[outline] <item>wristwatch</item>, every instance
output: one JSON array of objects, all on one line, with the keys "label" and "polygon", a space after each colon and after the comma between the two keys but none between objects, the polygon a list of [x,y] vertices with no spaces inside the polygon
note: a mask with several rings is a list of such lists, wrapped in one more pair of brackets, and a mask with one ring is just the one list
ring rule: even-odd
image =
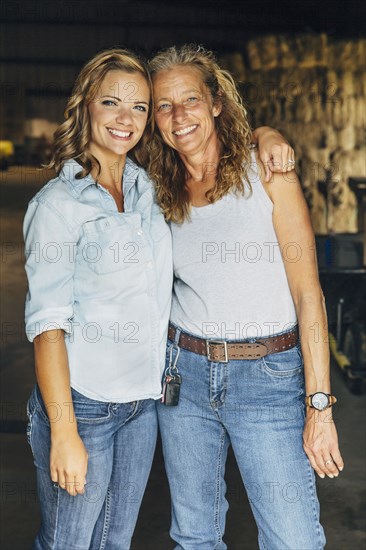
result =
[{"label": "wristwatch", "polygon": [[335,404],[337,400],[335,396],[322,392],[317,392],[305,397],[305,404],[310,407],[322,411]]}]

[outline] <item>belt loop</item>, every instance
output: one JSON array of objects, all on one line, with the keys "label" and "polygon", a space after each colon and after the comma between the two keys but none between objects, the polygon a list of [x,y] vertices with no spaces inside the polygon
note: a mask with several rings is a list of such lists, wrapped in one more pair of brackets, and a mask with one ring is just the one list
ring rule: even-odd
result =
[{"label": "belt loop", "polygon": [[173,345],[174,343],[174,347],[179,347],[179,341],[182,330],[180,327],[175,327],[175,335]]},{"label": "belt loop", "polygon": [[[179,341],[182,329],[176,326],[174,340],[169,348],[169,363],[167,368],[165,372],[166,376],[168,374],[173,375],[174,372],[178,374],[177,364],[180,353]],[[174,351],[176,352],[175,357],[174,356]]]}]

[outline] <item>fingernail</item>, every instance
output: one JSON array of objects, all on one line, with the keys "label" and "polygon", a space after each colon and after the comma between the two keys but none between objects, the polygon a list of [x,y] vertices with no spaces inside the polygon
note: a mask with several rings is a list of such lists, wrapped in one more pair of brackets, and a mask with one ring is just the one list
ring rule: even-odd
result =
[{"label": "fingernail", "polygon": [[326,474],[319,474],[319,478],[320,476],[323,480],[325,476],[325,475]]},{"label": "fingernail", "polygon": [[339,474],[337,473],[338,474],[334,474],[334,477],[338,477]]},{"label": "fingernail", "polygon": [[334,475],[330,474],[328,474],[328,477],[333,478],[334,478]]},{"label": "fingernail", "polygon": [[343,466],[338,468],[340,469],[338,470],[343,471],[344,466],[343,468]]}]

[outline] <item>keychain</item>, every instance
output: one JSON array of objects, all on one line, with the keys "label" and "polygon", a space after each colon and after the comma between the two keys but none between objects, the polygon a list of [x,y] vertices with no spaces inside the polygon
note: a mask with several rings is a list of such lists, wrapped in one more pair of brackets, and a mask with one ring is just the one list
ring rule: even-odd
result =
[{"label": "keychain", "polygon": [[[180,387],[182,379],[178,371],[177,364],[180,352],[180,348],[175,344],[171,344],[170,351],[169,364],[165,372],[163,388],[163,392],[162,401],[166,406],[174,406],[178,405],[180,392]],[[172,359],[174,350],[175,348],[177,353],[173,363]]]}]

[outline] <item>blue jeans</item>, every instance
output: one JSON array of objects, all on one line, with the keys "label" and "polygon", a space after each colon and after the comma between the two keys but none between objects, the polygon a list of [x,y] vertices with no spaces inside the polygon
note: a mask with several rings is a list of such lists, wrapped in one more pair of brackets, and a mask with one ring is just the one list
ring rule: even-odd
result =
[{"label": "blue jeans", "polygon": [[228,446],[232,446],[258,529],[258,541],[261,550],[322,550],[325,543],[324,531],[319,522],[319,504],[316,493],[314,472],[303,449],[302,438],[305,417],[303,364],[300,345],[291,349],[254,360],[231,360],[227,364],[211,362],[206,357],[181,349],[177,364],[182,380],[179,404],[175,407],[167,407],[160,403],[157,407],[166,469],[172,497],[172,514],[171,537],[177,544],[176,549],[193,550],[222,550],[227,548],[223,540],[228,504],[225,497],[226,487],[224,477]]},{"label": "blue jeans", "polygon": [[123,550],[129,549],[131,540],[151,466],[155,448],[157,432],[156,408],[153,400],[137,401],[129,403],[107,403],[91,400],[72,389],[73,403],[78,426],[78,432],[86,447],[88,454],[87,484],[83,495],[71,496],[64,490],[59,488],[51,481],[49,461],[50,457],[50,423],[38,388],[36,386],[28,402],[28,416],[29,420],[27,433],[37,471],[37,484],[41,515],[41,526],[34,545],[34,550],[86,550],[90,549]]}]

